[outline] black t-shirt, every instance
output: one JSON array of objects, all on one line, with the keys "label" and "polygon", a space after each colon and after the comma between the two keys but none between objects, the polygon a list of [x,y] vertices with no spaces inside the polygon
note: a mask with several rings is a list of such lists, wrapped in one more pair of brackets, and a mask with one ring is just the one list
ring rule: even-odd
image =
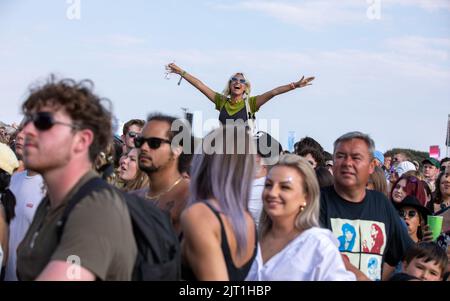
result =
[{"label": "black t-shirt", "polygon": [[351,202],[344,199],[337,194],[333,186],[321,189],[320,222],[322,226],[331,230],[335,235],[339,242],[339,249],[342,254],[348,257],[351,263],[358,268],[372,280],[381,280],[382,268],[382,264],[385,262],[392,266],[396,266],[402,259],[407,249],[414,245],[406,230],[402,225],[398,214],[390,201],[381,193],[376,191],[366,190],[366,195],[362,202],[358,203]]}]

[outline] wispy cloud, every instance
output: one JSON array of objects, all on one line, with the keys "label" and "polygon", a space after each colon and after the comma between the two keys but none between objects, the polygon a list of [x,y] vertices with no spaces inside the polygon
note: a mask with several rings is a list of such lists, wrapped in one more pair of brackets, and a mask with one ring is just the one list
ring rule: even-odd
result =
[{"label": "wispy cloud", "polygon": [[424,9],[429,12],[432,12],[440,10],[445,10],[450,11],[450,1],[448,0],[382,0],[382,5],[386,4],[387,5],[394,5],[411,6],[415,6]]},{"label": "wispy cloud", "polygon": [[144,44],[146,41],[145,39],[134,36],[123,34],[113,34],[108,36],[107,36],[105,40],[109,44],[113,46],[120,47],[126,47],[140,45]]},{"label": "wispy cloud", "polygon": [[211,5],[217,9],[228,10],[239,10],[252,11],[266,14],[279,20],[286,23],[293,24],[309,29],[320,28],[331,25],[346,23],[359,22],[367,18],[366,13],[367,6],[365,2],[349,0],[339,1],[311,1],[299,3],[274,1],[263,1],[252,0],[248,1],[243,1],[232,4],[221,4]]},{"label": "wispy cloud", "polygon": [[245,0],[232,3],[222,4],[210,4],[213,8],[221,10],[248,11],[262,13],[289,24],[294,24],[309,30],[318,29],[335,25],[342,25],[365,22],[369,21],[367,14],[370,7],[379,7],[382,18],[388,18],[387,12],[383,11],[384,7],[406,6],[411,7],[417,7],[425,10],[429,12],[434,12],[440,10],[445,10],[450,11],[450,0],[349,0],[329,1],[325,0],[305,1],[300,2],[296,1],[250,0]]}]

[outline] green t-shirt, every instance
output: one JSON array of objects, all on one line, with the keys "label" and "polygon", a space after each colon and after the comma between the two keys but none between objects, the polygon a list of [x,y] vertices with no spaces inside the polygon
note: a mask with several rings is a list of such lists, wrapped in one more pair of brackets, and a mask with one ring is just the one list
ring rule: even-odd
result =
[{"label": "green t-shirt", "polygon": [[[219,112],[220,111],[224,108],[228,114],[228,115],[233,116],[244,108],[245,108],[245,103],[244,101],[240,101],[234,104],[233,105],[230,101],[229,102],[227,97],[219,93],[215,93],[215,102],[216,108]],[[249,98],[249,106],[252,114],[258,111],[257,109],[256,102],[256,96],[254,96]]]},{"label": "green t-shirt", "polygon": [[48,197],[44,198],[37,210],[29,229],[17,251],[17,272],[20,280],[35,280],[51,260],[68,261],[73,254],[80,260],[79,264],[94,274],[99,280],[111,280],[116,281],[131,280],[133,270],[137,254],[137,248],[134,238],[131,221],[126,203],[114,190],[103,190],[94,192],[88,195],[73,209],[68,218],[60,241],[58,241],[57,224],[60,219],[69,200],[88,180],[98,175],[89,171],[75,186],[59,206],[51,209]]}]

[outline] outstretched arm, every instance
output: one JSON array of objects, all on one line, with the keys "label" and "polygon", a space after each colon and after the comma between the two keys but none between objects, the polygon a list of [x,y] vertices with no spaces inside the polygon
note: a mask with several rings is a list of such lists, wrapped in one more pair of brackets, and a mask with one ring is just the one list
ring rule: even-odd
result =
[{"label": "outstretched arm", "polygon": [[181,69],[180,67],[173,63],[172,63],[166,66],[166,68],[172,73],[178,74],[195,87],[201,92],[210,100],[214,103],[215,103],[215,92],[198,79],[192,75]]},{"label": "outstretched arm", "polygon": [[291,83],[291,84],[281,86],[267,92],[256,97],[256,105],[257,109],[258,109],[268,101],[273,98],[273,97],[287,92],[293,90],[297,88],[300,88],[311,85],[312,79],[313,81],[315,77],[309,77],[305,79],[304,75],[299,81]]}]

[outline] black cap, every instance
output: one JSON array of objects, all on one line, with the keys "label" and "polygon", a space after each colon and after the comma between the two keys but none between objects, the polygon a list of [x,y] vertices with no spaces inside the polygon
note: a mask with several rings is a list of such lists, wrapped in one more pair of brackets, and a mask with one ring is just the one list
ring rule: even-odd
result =
[{"label": "black cap", "polygon": [[394,204],[397,209],[400,209],[407,206],[414,208],[421,214],[424,220],[426,219],[427,215],[432,215],[432,212],[427,208],[421,205],[420,201],[415,197],[411,195],[408,195],[399,203]]}]

